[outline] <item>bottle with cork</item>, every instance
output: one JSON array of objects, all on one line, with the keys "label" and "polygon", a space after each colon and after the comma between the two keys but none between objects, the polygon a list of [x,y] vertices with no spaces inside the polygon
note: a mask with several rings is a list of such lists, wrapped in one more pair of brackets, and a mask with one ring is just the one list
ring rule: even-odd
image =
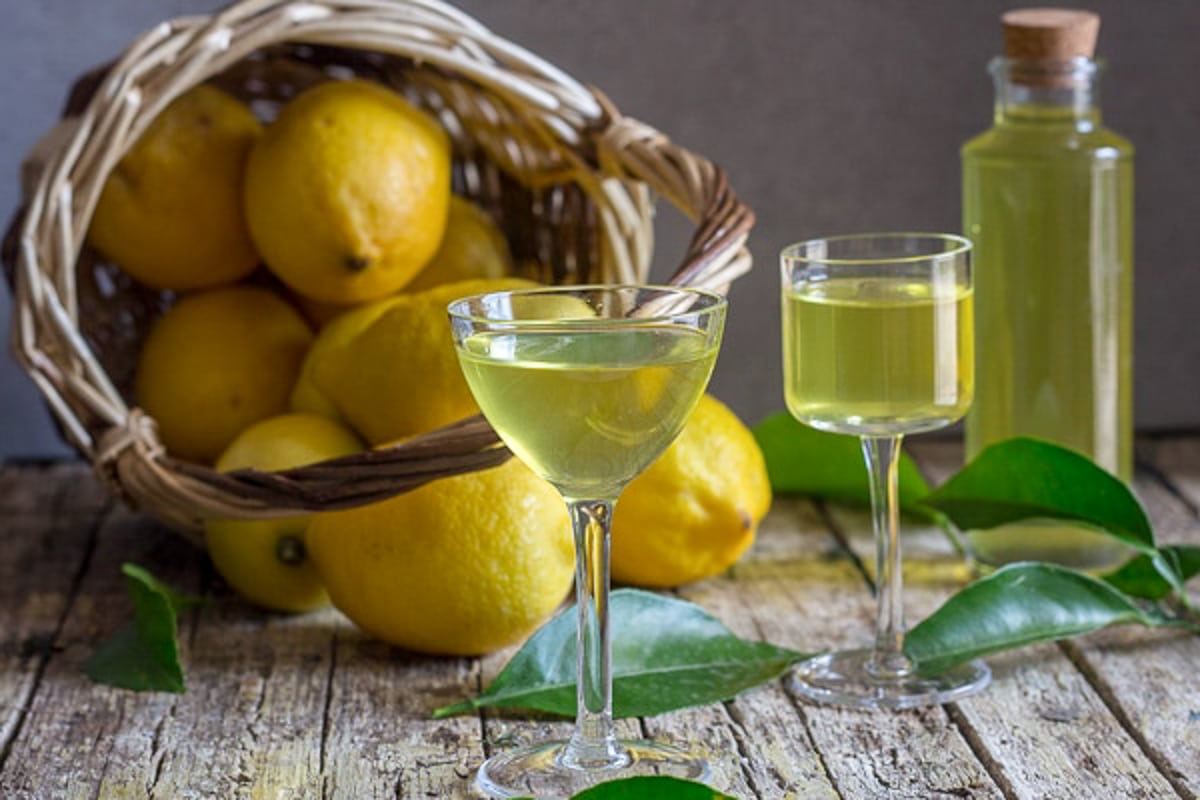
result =
[{"label": "bottle with cork", "polygon": [[[977,360],[976,399],[966,421],[966,452],[969,459],[989,444],[1014,436],[1033,436],[1073,448],[1125,481],[1132,477],[1132,304],[1133,146],[1101,124],[1097,86],[1103,63],[1092,58],[1101,19],[1087,11],[1040,8],[1009,11],[1002,16],[1005,54],[989,64],[996,91],[994,125],[962,148],[964,233],[974,241]],[[992,530],[968,532],[974,558],[984,566],[1029,559],[1051,561],[1094,572],[1113,567],[1129,555],[1125,547],[1101,533],[1056,522],[1035,520]]]}]

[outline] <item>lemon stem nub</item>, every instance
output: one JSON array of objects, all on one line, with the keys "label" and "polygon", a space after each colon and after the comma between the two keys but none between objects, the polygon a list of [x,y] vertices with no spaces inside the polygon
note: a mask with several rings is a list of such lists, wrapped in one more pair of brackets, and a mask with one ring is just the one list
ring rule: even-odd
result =
[{"label": "lemon stem nub", "polygon": [[348,270],[352,272],[360,272],[364,270],[369,266],[371,262],[369,258],[358,256],[348,256],[344,259],[344,263]]},{"label": "lemon stem nub", "polygon": [[307,557],[305,544],[299,537],[292,535],[287,535],[280,538],[277,542],[275,550],[277,558],[281,563],[291,566],[297,566],[303,563]]}]

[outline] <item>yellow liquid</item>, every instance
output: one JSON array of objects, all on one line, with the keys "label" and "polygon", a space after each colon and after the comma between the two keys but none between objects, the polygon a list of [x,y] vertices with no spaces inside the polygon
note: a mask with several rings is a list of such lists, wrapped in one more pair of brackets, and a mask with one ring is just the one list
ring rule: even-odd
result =
[{"label": "yellow liquid", "polygon": [[[964,229],[973,240],[980,372],[975,403],[965,422],[966,450],[969,459],[989,444],[1017,435],[1040,437],[1079,451],[1127,481],[1132,475],[1132,146],[1093,119],[1077,120],[1069,110],[1033,106],[1002,116],[993,128],[970,141],[963,149]],[[969,533],[977,559],[994,565],[1022,559],[1048,560],[1089,570],[1112,566],[1127,556],[1127,549],[1107,536],[1061,523],[1030,523]]]},{"label": "yellow liquid", "polygon": [[514,453],[567,496],[579,499],[615,498],[624,485],[647,467],[677,435],[704,390],[717,355],[717,342],[697,330],[674,326],[648,325],[582,333],[560,330],[477,333],[462,342],[458,351],[463,372],[484,414]]},{"label": "yellow liquid", "polygon": [[823,430],[860,435],[894,435],[938,428],[961,418],[972,401],[974,374],[972,294],[968,288],[952,283],[944,287],[903,279],[869,279],[847,278],[807,283],[784,294],[783,308],[785,397],[790,412],[801,421]]}]

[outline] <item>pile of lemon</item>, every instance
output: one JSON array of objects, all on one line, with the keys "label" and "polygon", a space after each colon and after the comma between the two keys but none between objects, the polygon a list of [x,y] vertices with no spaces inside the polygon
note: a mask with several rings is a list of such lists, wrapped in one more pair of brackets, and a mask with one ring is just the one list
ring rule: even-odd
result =
[{"label": "pile of lemon", "polygon": [[[530,283],[516,278],[505,238],[487,213],[451,192],[451,145],[436,121],[384,86],[351,80],[323,82],[296,95],[265,126],[243,102],[209,85],[197,86],[167,106],[113,170],[97,203],[89,233],[89,244],[144,284],[178,293],[175,304],[155,323],[142,345],[135,382],[136,401],[152,416],[171,455],[224,469],[285,469],[400,441],[478,412],[455,358],[444,308],[456,296]],[[272,609],[302,611],[332,603],[374,637],[429,653],[479,654],[517,642],[563,602],[573,580],[573,551],[567,516],[556,491],[514,459],[495,469],[444,479],[384,502],[349,510],[261,522],[213,521],[206,528],[207,545],[217,571],[245,598]],[[706,396],[672,449],[628,488],[614,516],[614,578],[647,586],[673,586],[725,570],[748,547],[770,501],[762,458],[751,435],[729,409]]]}]

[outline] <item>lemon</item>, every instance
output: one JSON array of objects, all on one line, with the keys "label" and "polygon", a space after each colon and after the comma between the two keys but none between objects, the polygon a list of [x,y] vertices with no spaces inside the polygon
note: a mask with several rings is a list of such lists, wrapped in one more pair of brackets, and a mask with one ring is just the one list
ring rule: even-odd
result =
[{"label": "lemon", "polygon": [[[445,233],[438,251],[427,265],[400,292],[418,292],[438,285],[472,279],[499,278],[512,273],[512,262],[504,236],[485,212],[470,202],[456,195],[451,195]],[[292,299],[308,319],[319,325],[324,325],[337,316],[362,305],[324,302],[298,294]]]},{"label": "lemon", "polygon": [[439,480],[389,500],[354,509],[320,514],[310,525],[307,538],[309,554],[336,607],[367,633],[391,644],[430,654],[481,655],[522,640],[560,605],[573,582],[573,548],[565,506],[554,489],[514,458],[499,467]]},{"label": "lemon", "polygon": [[479,412],[461,372],[450,331],[446,305],[462,296],[501,289],[535,285],[517,278],[504,279],[467,281],[441,285],[415,294],[404,293],[352,311],[333,320],[321,331],[305,360],[297,387],[292,394],[293,409],[325,414],[344,420],[373,445],[427,432]]},{"label": "lemon", "polygon": [[169,452],[178,457],[210,464],[240,432],[254,422],[286,411],[289,394],[313,335],[299,313],[279,297],[266,289],[247,287],[208,290],[182,298],[153,325],[139,355],[135,378],[137,402],[157,421],[159,433]]},{"label": "lemon", "polygon": [[763,456],[752,434],[732,411],[710,395],[703,396],[677,439],[650,467],[627,486],[614,511],[611,562],[613,580],[648,587],[672,587],[712,576],[731,566],[752,543],[759,523],[770,507],[771,494]]},{"label": "lemon", "polygon": [[322,415],[335,420],[344,419],[334,403],[316,383],[317,365],[342,360],[342,351],[379,317],[399,302],[400,298],[395,296],[352,308],[332,317],[321,329],[306,353],[296,382],[290,394],[289,405],[292,410]]},{"label": "lemon", "polygon": [[[304,539],[312,514],[257,521],[213,520],[205,524],[206,547],[217,571],[233,589],[250,601],[267,608],[285,611],[305,611],[329,605],[329,598],[307,555]],[[362,445],[353,434],[330,420],[315,415],[285,414],[258,422],[238,435],[217,461],[216,467],[220,472],[249,467],[265,470],[283,470],[354,453],[362,449]]]},{"label": "lemon", "polygon": [[153,122],[107,177],[88,231],[89,241],[104,255],[140,281],[151,286],[178,290],[202,288],[233,282],[250,273],[259,262],[241,208],[244,163],[262,128],[249,108],[231,96],[211,86],[199,85],[173,101]]},{"label": "lemon", "polygon": [[438,250],[431,260],[405,287],[407,291],[419,291],[441,284],[476,278],[498,278],[512,273],[512,260],[505,237],[487,213],[469,201],[456,195],[451,195],[445,233]]},{"label": "lemon", "polygon": [[301,93],[283,108],[252,150],[246,167],[244,201],[251,234],[268,267],[293,289],[314,299],[334,303],[355,303],[385,296],[403,287],[433,257],[445,232],[450,189],[450,145],[445,132],[428,116],[384,87],[361,80],[324,82]]}]

